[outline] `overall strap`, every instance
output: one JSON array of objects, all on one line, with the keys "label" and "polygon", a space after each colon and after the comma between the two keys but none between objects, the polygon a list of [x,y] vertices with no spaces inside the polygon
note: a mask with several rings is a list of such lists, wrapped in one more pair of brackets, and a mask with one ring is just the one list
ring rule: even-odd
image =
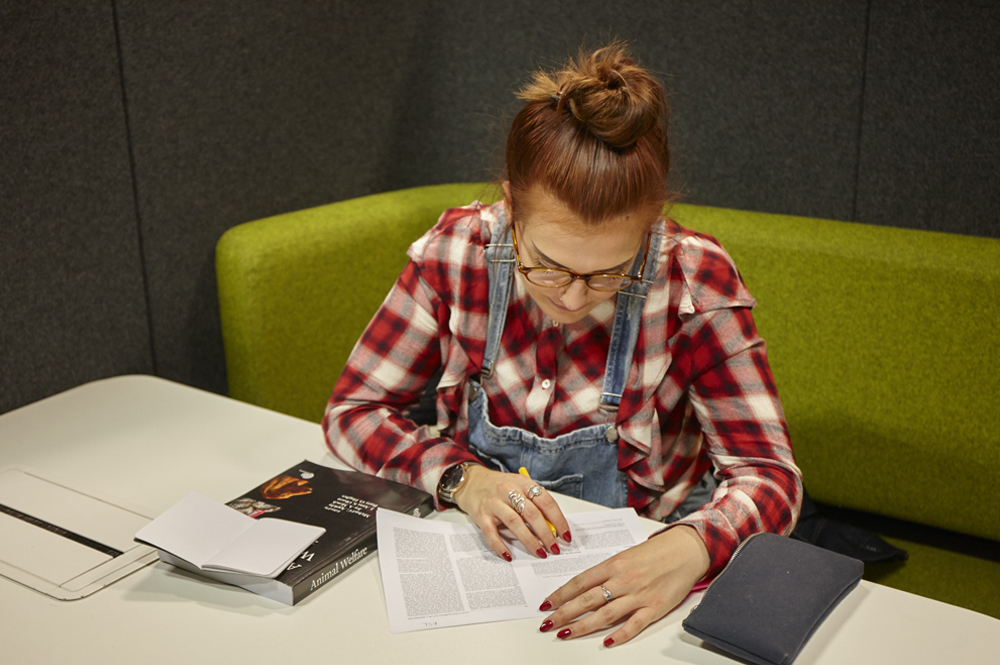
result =
[{"label": "overall strap", "polygon": [[[664,224],[658,223],[652,231],[642,280],[617,293],[617,301],[612,334],[610,342],[601,399],[600,410],[610,416],[617,412],[628,377],[641,323],[642,312],[646,297],[657,271],[659,254],[664,232]],[[637,271],[641,264],[642,256],[637,256],[630,271]]]},{"label": "overall strap", "polygon": [[499,349],[513,283],[513,270],[516,263],[511,231],[506,219],[504,209],[501,207],[490,241],[485,248],[485,253],[489,279],[489,307],[487,335],[481,376],[484,380],[492,375],[493,368]]}]

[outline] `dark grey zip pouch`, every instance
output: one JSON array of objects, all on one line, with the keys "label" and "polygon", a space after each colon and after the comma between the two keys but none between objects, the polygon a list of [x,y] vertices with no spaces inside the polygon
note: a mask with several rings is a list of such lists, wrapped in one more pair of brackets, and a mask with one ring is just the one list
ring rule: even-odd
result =
[{"label": "dark grey zip pouch", "polygon": [[712,582],[701,601],[681,624],[687,632],[734,655],[759,665],[787,665],[791,663],[814,631],[837,605],[860,581],[864,569],[861,561],[799,541],[769,533],[761,533],[748,538],[736,552],[723,572]]}]

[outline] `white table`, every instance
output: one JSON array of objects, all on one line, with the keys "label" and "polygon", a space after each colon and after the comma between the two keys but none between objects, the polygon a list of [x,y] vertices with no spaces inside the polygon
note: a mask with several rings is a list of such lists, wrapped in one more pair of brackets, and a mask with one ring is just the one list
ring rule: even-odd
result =
[{"label": "white table", "polygon": [[[63,603],[0,577],[0,653],[4,662],[17,663],[342,663],[583,663],[650,662],[730,665],[733,661],[684,632],[679,624],[699,599],[696,595],[629,643],[607,650],[600,645],[606,632],[565,642],[537,631],[538,620],[511,621],[393,635],[388,630],[377,557],[371,557],[320,592],[291,608],[236,588],[205,581],[161,563],[152,564],[89,597]],[[317,425],[149,376],[124,376],[85,385],[0,416],[0,466],[21,466],[94,488],[158,514],[193,489],[225,502],[304,458],[331,464]],[[1000,653],[1000,621],[981,614],[863,581],[814,635],[795,664],[956,663],[988,662]],[[566,498],[559,503],[569,512],[594,509],[592,505]],[[431,519],[464,520],[455,510]]]}]

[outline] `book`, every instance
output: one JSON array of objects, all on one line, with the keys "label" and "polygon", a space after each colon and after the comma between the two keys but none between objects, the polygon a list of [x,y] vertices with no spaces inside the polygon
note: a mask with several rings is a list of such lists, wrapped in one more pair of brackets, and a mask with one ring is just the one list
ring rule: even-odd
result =
[{"label": "book", "polygon": [[255,519],[197,492],[193,492],[138,531],[134,536],[134,540],[167,552],[197,567],[201,572],[216,571],[239,573],[260,577],[274,578],[289,566],[293,561],[325,532],[324,528],[276,518]]},{"label": "book", "polygon": [[232,584],[288,605],[295,605],[377,550],[375,510],[379,507],[424,518],[434,510],[433,496],[411,487],[359,472],[338,470],[307,461],[303,461],[226,504],[230,508],[256,520],[264,516],[324,528],[325,532],[309,545],[274,578],[215,569],[204,569],[174,553],[158,548],[159,558],[170,564],[225,583]]}]

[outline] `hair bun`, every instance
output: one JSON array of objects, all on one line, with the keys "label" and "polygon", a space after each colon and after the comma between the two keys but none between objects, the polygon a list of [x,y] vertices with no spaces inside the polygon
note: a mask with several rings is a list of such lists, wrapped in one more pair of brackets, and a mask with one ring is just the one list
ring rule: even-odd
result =
[{"label": "hair bun", "polygon": [[627,214],[645,224],[659,216],[666,200],[669,165],[668,122],[669,111],[661,84],[629,56],[623,43],[617,42],[590,53],[583,52],[559,71],[538,71],[518,96],[527,102],[513,120],[507,136],[504,178],[508,184],[512,215],[519,215],[519,204],[533,188],[540,187],[556,196],[587,224],[600,224]]},{"label": "hair bun", "polygon": [[623,43],[616,43],[588,54],[581,52],[578,58],[552,77],[559,87],[556,93],[557,105],[567,110],[595,136],[611,147],[626,149],[661,122],[667,112],[661,85],[629,56]]}]

